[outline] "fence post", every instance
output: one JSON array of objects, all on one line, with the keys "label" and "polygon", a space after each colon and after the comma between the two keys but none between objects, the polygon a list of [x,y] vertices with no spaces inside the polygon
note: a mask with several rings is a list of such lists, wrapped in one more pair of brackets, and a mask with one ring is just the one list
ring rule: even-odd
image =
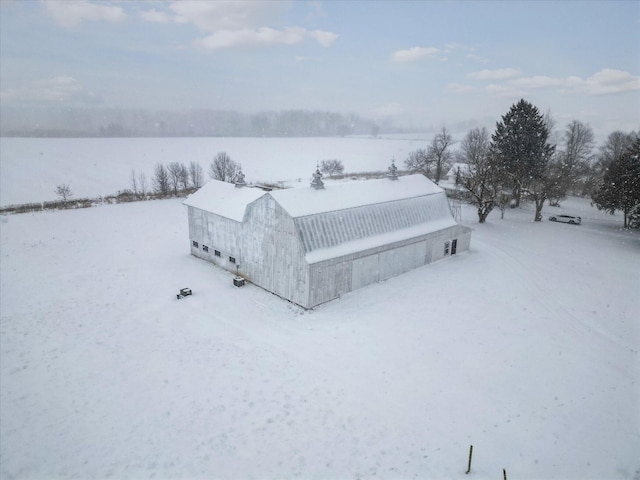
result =
[{"label": "fence post", "polygon": [[471,469],[472,454],[473,450],[473,445],[470,445],[469,455],[468,464],[468,468],[465,474],[469,474]]}]

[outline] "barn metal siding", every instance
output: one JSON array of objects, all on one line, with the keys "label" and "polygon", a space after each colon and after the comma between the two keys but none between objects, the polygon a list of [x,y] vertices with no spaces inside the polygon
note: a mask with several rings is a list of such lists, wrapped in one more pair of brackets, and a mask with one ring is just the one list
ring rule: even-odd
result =
[{"label": "barn metal siding", "polygon": [[336,246],[347,242],[406,228],[438,219],[451,217],[445,194],[443,192],[435,194],[391,202],[382,203],[306,216],[295,219],[306,252]]},{"label": "barn metal siding", "polygon": [[346,293],[402,274],[414,269],[445,257],[444,246],[446,241],[458,239],[458,252],[469,249],[471,230],[466,227],[457,225],[436,232],[339,257],[312,264],[310,268],[310,283],[311,293],[307,309],[339,297]]},{"label": "barn metal siding", "polygon": [[309,308],[334,299],[351,290],[351,273],[352,263],[348,261],[337,262],[322,264],[315,264],[310,268],[309,277],[310,290],[309,293],[309,301],[305,306]]}]

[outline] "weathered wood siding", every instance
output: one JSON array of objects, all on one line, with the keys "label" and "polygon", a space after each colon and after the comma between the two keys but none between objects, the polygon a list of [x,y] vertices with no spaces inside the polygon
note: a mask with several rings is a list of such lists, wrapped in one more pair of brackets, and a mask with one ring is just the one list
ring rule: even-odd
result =
[{"label": "weathered wood siding", "polygon": [[268,290],[303,306],[308,306],[308,269],[304,259],[304,252],[293,220],[270,195],[265,195],[248,206],[245,227],[243,261],[240,271],[252,282]]},{"label": "weathered wood siding", "polygon": [[[240,240],[243,236],[243,224],[227,218],[189,206],[188,209],[190,241],[199,243],[197,248],[191,242],[191,254],[229,270],[235,272],[235,266],[228,258],[233,257],[237,259],[242,255]],[[220,257],[215,256],[215,250],[220,251]],[[208,251],[203,250],[206,246]]]}]

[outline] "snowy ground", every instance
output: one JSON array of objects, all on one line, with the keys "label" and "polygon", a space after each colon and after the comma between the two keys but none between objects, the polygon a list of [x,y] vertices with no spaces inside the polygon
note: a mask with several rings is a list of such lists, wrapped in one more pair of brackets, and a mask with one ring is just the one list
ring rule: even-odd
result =
[{"label": "snowy ground", "polygon": [[[562,211],[581,214],[583,226],[533,222],[530,208],[490,214],[488,224],[478,225],[471,207],[463,207],[463,223],[475,228],[470,251],[355,292],[307,312],[252,285],[235,289],[231,275],[189,255],[186,212],[180,199],[1,217],[0,478],[5,479],[101,478],[340,479],[370,478],[497,479],[505,468],[510,479],[640,479],[640,385],[639,344],[640,239],[638,233],[620,230],[621,219],[593,210],[585,200],[568,199]],[[174,294],[187,285],[195,294],[178,302]],[[470,444],[474,445],[472,473],[465,475]]]}]

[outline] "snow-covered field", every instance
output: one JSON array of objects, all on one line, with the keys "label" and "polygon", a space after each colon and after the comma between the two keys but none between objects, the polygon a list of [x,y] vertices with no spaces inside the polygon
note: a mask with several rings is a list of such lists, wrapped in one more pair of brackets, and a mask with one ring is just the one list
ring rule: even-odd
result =
[{"label": "snow-covered field", "polygon": [[[531,222],[534,213],[528,208],[507,211],[504,221],[494,211],[485,225],[478,225],[472,208],[463,206],[463,223],[475,228],[470,251],[347,295],[308,312],[252,285],[235,289],[230,274],[189,255],[186,210],[177,199],[1,217],[0,474],[1,479],[107,478],[208,479],[502,478],[503,467],[511,479],[640,479],[640,385],[639,381],[640,239],[637,232],[620,231],[621,219],[593,210],[585,200],[568,199],[562,210],[583,215],[583,226]],[[178,301],[175,294],[182,287],[191,287],[195,295]],[[470,444],[475,447],[471,474],[465,475]]]},{"label": "snow-covered field", "polygon": [[[0,217],[0,479],[108,478],[209,479],[502,478],[503,467],[511,479],[640,479],[640,238],[637,231],[621,230],[622,218],[595,211],[586,200],[569,198],[561,210],[583,216],[583,226],[533,222],[531,208],[508,210],[503,221],[496,211],[480,226],[471,207],[462,207],[463,223],[475,228],[470,251],[356,292],[307,312],[252,285],[235,289],[231,275],[189,255],[186,210],[179,199]],[[318,160],[340,158],[348,171],[385,170],[393,156],[398,163],[427,142],[406,139],[10,139],[0,139],[0,205],[53,199],[55,184],[70,183],[76,197],[105,195],[127,187],[131,168],[150,174],[155,163],[200,161],[205,169],[215,153],[224,150],[243,165],[248,181],[307,181]],[[181,287],[192,287],[194,295],[178,301],[175,295]],[[470,444],[474,445],[472,472],[465,476]],[[546,206],[545,217],[560,210]]]},{"label": "snow-covered field", "polygon": [[247,182],[306,182],[314,171],[318,162],[328,159],[342,160],[346,172],[354,172],[386,170],[394,157],[400,167],[410,152],[427,145],[424,135],[385,138],[249,138],[170,138],[68,139],[0,138],[0,205],[56,200],[55,187],[61,184],[69,184],[76,198],[110,195],[130,187],[131,169],[145,173],[150,188],[154,166],[158,163],[180,162],[186,164],[192,161],[200,163],[206,173],[216,153],[224,151],[235,161],[242,165]]}]

